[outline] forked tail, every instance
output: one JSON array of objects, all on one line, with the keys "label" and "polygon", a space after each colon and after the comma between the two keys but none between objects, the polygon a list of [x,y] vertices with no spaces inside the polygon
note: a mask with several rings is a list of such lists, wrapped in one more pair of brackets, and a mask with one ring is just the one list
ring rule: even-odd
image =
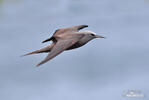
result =
[{"label": "forked tail", "polygon": [[39,50],[37,50],[23,55],[21,57],[33,54],[43,53]]},{"label": "forked tail", "polygon": [[43,53],[50,52],[54,45],[55,44],[50,44],[52,45],[48,45],[47,47],[37,50],[34,51],[21,56],[21,57],[33,54]]}]

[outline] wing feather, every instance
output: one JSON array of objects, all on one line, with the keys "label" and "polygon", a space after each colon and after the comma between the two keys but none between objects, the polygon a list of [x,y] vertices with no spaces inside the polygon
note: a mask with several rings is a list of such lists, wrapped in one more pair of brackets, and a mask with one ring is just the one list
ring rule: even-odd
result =
[{"label": "wing feather", "polygon": [[68,48],[70,47],[80,40],[84,35],[85,34],[75,34],[71,36],[69,36],[66,38],[65,38],[58,40],[58,41],[53,48],[46,58],[37,65],[37,66],[41,66],[40,65],[45,63],[53,58],[64,51]]}]

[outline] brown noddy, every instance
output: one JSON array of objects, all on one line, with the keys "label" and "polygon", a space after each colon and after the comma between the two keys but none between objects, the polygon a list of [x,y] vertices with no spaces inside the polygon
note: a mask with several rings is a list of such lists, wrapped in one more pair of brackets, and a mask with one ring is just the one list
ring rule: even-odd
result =
[{"label": "brown noddy", "polygon": [[22,56],[32,55],[31,54],[45,53],[49,53],[46,58],[37,65],[37,66],[41,66],[40,65],[45,63],[53,58],[64,51],[73,49],[78,48],[84,45],[90,41],[91,40],[95,38],[104,38],[103,36],[97,35],[93,32],[89,31],[84,31],[80,32],[78,31],[84,28],[89,26],[87,25],[77,25],[79,26],[74,26],[66,28],[59,29],[55,31],[55,32],[51,37],[47,39],[42,42],[43,43],[50,41],[52,41],[52,43],[46,47],[32,52],[28,53]]}]

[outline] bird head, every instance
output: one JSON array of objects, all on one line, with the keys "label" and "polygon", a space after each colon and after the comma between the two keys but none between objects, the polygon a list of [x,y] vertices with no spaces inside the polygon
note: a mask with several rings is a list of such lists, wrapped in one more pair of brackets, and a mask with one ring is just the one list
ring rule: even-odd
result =
[{"label": "bird head", "polygon": [[85,34],[89,36],[88,37],[92,38],[90,39],[99,38],[106,38],[103,36],[98,35],[94,32],[90,31],[84,31]]}]

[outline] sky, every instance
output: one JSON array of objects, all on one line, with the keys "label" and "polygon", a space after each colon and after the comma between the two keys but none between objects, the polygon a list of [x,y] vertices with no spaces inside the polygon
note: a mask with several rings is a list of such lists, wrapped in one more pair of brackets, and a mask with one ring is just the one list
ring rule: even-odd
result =
[{"label": "sky", "polygon": [[[1,50],[0,55],[1,62],[0,63],[0,98],[3,100],[55,100],[107,100],[133,100],[149,100],[149,72],[148,74],[149,68],[149,33],[149,4],[148,0],[75,0],[4,0],[0,0],[0,46]],[[96,39],[91,41],[86,45],[80,48],[73,50],[64,52],[55,58],[43,65],[37,68],[36,65],[48,54],[30,55],[32,56],[20,57],[20,56],[31,51],[42,48],[50,43],[46,43],[42,44],[41,42],[51,36],[56,29],[76,25],[80,25],[82,24],[86,24],[90,26],[84,30],[91,30],[98,34],[106,37],[106,39]],[[135,91],[136,95],[139,90],[139,94],[143,94],[145,97],[131,97],[125,96],[126,91]]]}]

